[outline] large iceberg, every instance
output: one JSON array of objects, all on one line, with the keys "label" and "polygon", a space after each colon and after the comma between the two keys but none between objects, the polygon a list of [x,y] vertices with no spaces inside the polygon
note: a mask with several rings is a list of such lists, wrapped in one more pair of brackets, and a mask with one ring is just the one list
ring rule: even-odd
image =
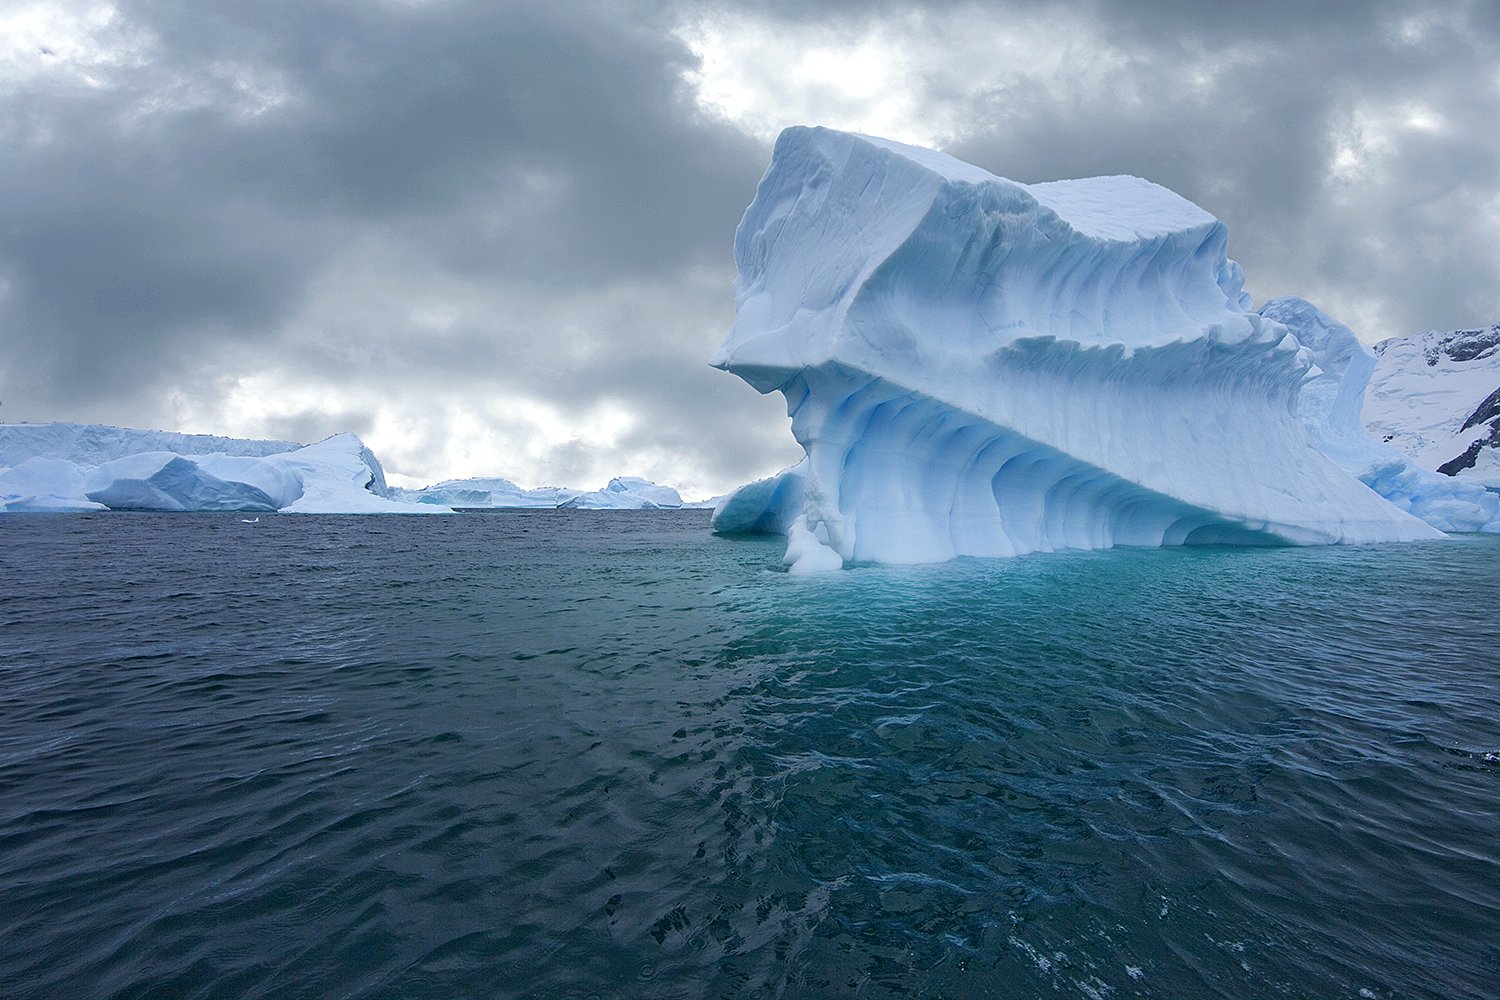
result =
[{"label": "large iceberg", "polygon": [[[1386,499],[1444,532],[1500,532],[1500,494],[1488,491],[1478,482],[1460,479],[1420,466],[1408,455],[1373,436],[1361,417],[1366,408],[1366,391],[1377,364],[1377,353],[1359,341],[1353,332],[1298,296],[1267,301],[1258,312],[1283,324],[1311,354],[1314,366],[1297,399],[1298,412],[1318,449]],[[1407,394],[1401,413],[1422,406],[1431,407],[1436,392]],[[1453,431],[1470,411],[1465,406],[1460,413],[1447,415]],[[1402,397],[1388,391],[1381,403],[1393,403]],[[1397,379],[1387,377],[1387,387]]]},{"label": "large iceberg", "polygon": [[942,154],[872,137],[801,127],[786,130],[736,234],[736,322],[713,364],[740,376],[761,392],[781,391],[806,458],[800,469],[750,487],[773,504],[757,513],[739,492],[720,503],[718,530],[764,521],[785,529],[792,570],[835,568],[849,561],[914,562],[1117,545],[1348,543],[1439,538],[1438,531],[1383,499],[1319,451],[1297,413],[1295,400],[1313,362],[1282,324],[1252,312],[1240,268],[1226,256],[1227,229],[1212,216],[1164,188],[1130,176],[1025,185],[1007,180]]},{"label": "large iceberg", "polygon": [[289,512],[294,513],[447,513],[447,508],[390,500],[380,461],[354,434],[339,434],[305,447],[290,442],[238,439],[96,425],[58,424],[0,424],[0,512],[117,510]]}]

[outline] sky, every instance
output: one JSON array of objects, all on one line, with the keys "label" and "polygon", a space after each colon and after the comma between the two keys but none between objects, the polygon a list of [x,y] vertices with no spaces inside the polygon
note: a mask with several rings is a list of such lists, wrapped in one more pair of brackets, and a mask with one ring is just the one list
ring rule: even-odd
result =
[{"label": "sky", "polygon": [[613,475],[643,475],[699,498],[770,473],[800,457],[781,403],[706,365],[733,321],[733,232],[783,126],[816,123],[930,145],[1020,182],[1133,173],[1169,187],[1223,219],[1255,300],[1300,293],[1369,340],[1500,321],[1500,4],[1481,2],[1098,0],[992,2],[579,0],[5,0],[0,5],[0,422],[69,420],[305,441],[352,429],[372,446],[400,486],[477,474],[593,489]]}]

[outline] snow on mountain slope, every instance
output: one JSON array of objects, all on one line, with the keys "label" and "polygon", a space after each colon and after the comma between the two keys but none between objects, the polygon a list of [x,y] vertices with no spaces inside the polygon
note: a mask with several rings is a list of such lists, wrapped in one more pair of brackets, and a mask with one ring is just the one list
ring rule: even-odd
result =
[{"label": "snow on mountain slope", "polygon": [[1500,490],[1500,324],[1484,329],[1426,333],[1412,337],[1390,339],[1375,345],[1377,359],[1363,409],[1364,424],[1375,436],[1411,457],[1419,466]]},{"label": "snow on mountain slope", "polygon": [[0,511],[80,511],[105,509],[281,511],[303,513],[444,513],[446,508],[388,500],[383,470],[374,454],[353,434],[340,434],[306,447],[287,442],[244,440],[94,425],[60,424],[0,425]]},{"label": "snow on mountain slope", "polygon": [[[802,493],[786,528],[792,570],[834,568],[849,561],[912,562],[1115,545],[1334,543],[1438,538],[1440,533],[1385,501],[1316,450],[1294,408],[1310,359],[1282,325],[1250,312],[1239,267],[1225,256],[1227,229],[1212,216],[1165,189],[1131,176],[1021,185],[931,151],[858,135],[798,127],[785,130],[736,236],[736,322],[713,364],[786,398],[795,436],[806,452]],[[721,503],[717,520],[760,520],[737,493]]]},{"label": "snow on mountain slope", "polygon": [[1283,324],[1310,353],[1315,365],[1297,398],[1298,411],[1315,444],[1334,461],[1397,506],[1444,532],[1500,532],[1500,494],[1492,493],[1473,481],[1461,480],[1423,468],[1389,444],[1378,441],[1361,422],[1368,381],[1377,364],[1376,354],[1357,339],[1354,333],[1301,298],[1290,297],[1271,300],[1259,309],[1260,314]]}]

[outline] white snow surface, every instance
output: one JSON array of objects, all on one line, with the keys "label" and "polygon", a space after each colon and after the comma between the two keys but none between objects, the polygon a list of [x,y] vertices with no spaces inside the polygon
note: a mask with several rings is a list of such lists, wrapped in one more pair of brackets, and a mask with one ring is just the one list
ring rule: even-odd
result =
[{"label": "white snow surface", "polygon": [[1311,354],[1314,366],[1297,399],[1298,412],[1318,448],[1390,502],[1445,532],[1500,532],[1500,496],[1469,479],[1459,479],[1424,468],[1390,444],[1378,440],[1362,423],[1368,382],[1377,365],[1376,353],[1358,340],[1353,332],[1301,298],[1287,297],[1269,301],[1260,308],[1260,314],[1283,324]]},{"label": "white snow surface", "polygon": [[448,509],[387,499],[383,469],[374,454],[354,434],[339,434],[305,447],[290,442],[247,440],[97,425],[63,424],[0,424],[0,512],[120,510],[199,511],[225,510],[306,513],[446,513]]},{"label": "white snow surface", "polygon": [[[1386,501],[1318,450],[1295,407],[1312,359],[1283,325],[1250,311],[1242,273],[1226,255],[1227,227],[1180,196],[1136,177],[1111,177],[1028,185],[1000,178],[942,154],[854,134],[800,127],[785,130],[736,236],[736,322],[713,362],[761,390],[785,395],[794,435],[807,453],[796,502],[788,474],[744,488],[720,503],[715,524],[770,522],[789,535],[788,561],[794,571],[834,568],[850,561],[903,563],[1117,545],[1351,543],[1439,538],[1441,533]],[[743,491],[752,489],[775,502],[759,511]]]},{"label": "white snow surface", "polygon": [[1375,346],[1376,361],[1364,402],[1363,421],[1373,435],[1407,455],[1422,469],[1456,471],[1456,477],[1500,490],[1500,324],[1486,328],[1443,332],[1431,331],[1412,337],[1386,340]]}]

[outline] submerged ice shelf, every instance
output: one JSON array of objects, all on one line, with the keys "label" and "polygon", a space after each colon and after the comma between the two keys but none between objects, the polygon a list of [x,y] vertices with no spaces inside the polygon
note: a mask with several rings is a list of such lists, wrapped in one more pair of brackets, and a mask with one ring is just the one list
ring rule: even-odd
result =
[{"label": "submerged ice shelf", "polygon": [[715,512],[716,531],[771,530],[786,533],[793,571],[836,568],[849,561],[910,562],[1118,545],[1350,543],[1438,538],[1440,532],[1383,499],[1319,450],[1297,412],[1297,396],[1312,367],[1311,356],[1280,322],[1251,311],[1239,266],[1226,257],[1227,229],[1205,211],[1165,189],[1132,176],[1021,185],[935,152],[865,136],[801,127],[786,130],[736,235],[736,322],[714,362],[764,392],[781,391],[806,460],[790,471],[732,493]]}]

